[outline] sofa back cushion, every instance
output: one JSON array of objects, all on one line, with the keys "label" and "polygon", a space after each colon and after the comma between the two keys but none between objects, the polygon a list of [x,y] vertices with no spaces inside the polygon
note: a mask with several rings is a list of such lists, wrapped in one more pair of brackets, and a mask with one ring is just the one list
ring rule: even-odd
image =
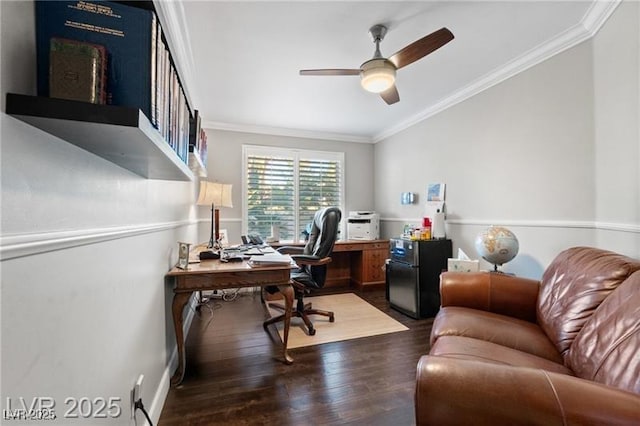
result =
[{"label": "sofa back cushion", "polygon": [[640,394],[640,271],[638,271],[620,285],[598,308],[577,336],[566,357],[566,363],[578,377],[602,383]]},{"label": "sofa back cushion", "polygon": [[640,262],[619,254],[599,249],[587,247],[574,247],[561,252],[544,272],[541,282],[537,306],[537,321],[565,359],[568,350],[581,329],[604,299],[635,271],[640,269]]}]

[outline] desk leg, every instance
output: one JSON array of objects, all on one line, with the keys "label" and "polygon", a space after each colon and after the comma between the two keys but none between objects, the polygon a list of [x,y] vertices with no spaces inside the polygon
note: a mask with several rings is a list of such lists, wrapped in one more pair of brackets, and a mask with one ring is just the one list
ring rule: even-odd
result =
[{"label": "desk leg", "polygon": [[293,358],[289,355],[287,350],[288,340],[290,325],[291,315],[293,307],[294,301],[294,289],[290,284],[285,286],[278,286],[280,292],[283,296],[285,301],[285,315],[284,319],[283,340],[283,359],[285,364],[289,365],[293,363]]},{"label": "desk leg", "polygon": [[177,386],[182,382],[185,372],[185,353],[183,329],[183,312],[184,308],[193,293],[189,292],[182,292],[180,293],[175,293],[173,298],[172,311],[177,346],[178,356],[178,366],[176,371],[171,379],[171,386]]}]

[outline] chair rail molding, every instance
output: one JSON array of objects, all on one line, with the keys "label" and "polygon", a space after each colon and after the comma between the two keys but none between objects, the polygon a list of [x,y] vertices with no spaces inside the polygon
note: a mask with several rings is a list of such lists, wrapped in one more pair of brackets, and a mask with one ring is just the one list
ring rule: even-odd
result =
[{"label": "chair rail molding", "polygon": [[[548,228],[574,228],[600,230],[614,231],[636,233],[640,233],[640,224],[593,221],[575,221],[553,220],[497,220],[475,219],[446,219],[446,225],[465,226],[489,226],[494,225],[498,226],[515,227]],[[381,218],[380,221],[392,222],[415,223],[421,223],[422,218]]]},{"label": "chair rail molding", "polygon": [[169,222],[101,228],[35,233],[16,234],[5,236],[0,236],[0,261],[58,250],[136,236],[151,233],[160,232],[168,230],[197,224],[197,220],[185,220]]}]

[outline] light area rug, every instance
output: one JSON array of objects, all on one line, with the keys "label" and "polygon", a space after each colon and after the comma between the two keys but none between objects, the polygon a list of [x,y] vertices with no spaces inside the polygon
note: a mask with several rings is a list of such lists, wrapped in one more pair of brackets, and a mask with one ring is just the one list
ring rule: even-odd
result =
[{"label": "light area rug", "polygon": [[[309,297],[305,297],[305,303],[312,303],[312,308],[333,311],[335,315],[335,322],[331,323],[327,317],[316,315],[309,316],[317,332],[314,336],[307,335],[303,327],[302,319],[295,317],[291,319],[288,345],[289,349],[378,335],[408,330],[408,328],[353,293],[338,294]],[[281,314],[281,310],[269,307],[270,316],[275,316]],[[281,338],[283,337],[283,323],[279,322],[276,326]]]}]

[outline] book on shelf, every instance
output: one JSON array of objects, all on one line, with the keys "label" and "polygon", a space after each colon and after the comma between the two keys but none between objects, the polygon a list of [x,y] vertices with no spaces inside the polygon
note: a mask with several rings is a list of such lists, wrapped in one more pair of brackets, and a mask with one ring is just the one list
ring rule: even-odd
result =
[{"label": "book on shelf", "polygon": [[150,64],[151,83],[150,94],[150,115],[149,117],[152,124],[157,128],[158,124],[157,109],[157,78],[158,80],[157,59],[158,53],[157,44],[159,21],[155,15],[151,27],[151,36],[150,49],[151,53]]},{"label": "book on shelf", "polygon": [[49,77],[50,97],[88,102],[96,104],[104,104],[106,100],[105,82],[106,76],[106,49],[100,45],[55,37],[50,39],[50,68]]},{"label": "book on shelf", "polygon": [[[102,75],[104,87],[100,96],[109,104],[136,108],[142,111],[183,162],[187,163],[188,155],[190,110],[174,64],[160,23],[154,11],[117,2],[84,0],[78,1],[39,0],[35,2],[36,18],[37,86],[39,96],[52,96],[58,89],[50,80],[50,68],[53,62],[50,56],[52,39],[61,38],[104,47],[106,67]],[[54,83],[60,84],[59,75]]]},{"label": "book on shelf", "polygon": [[206,164],[207,150],[207,139],[205,131],[201,126],[201,116],[198,110],[194,110],[190,124],[189,133],[189,151],[198,157],[199,161],[204,165]]},{"label": "book on shelf", "polygon": [[51,90],[49,83],[49,50],[51,38],[57,37],[101,45],[107,50],[107,103],[117,105],[139,108],[151,120],[151,88],[152,26],[155,26],[156,16],[152,11],[113,2],[73,1],[36,1],[36,37],[38,92],[39,96],[50,96]]},{"label": "book on shelf", "polygon": [[190,121],[189,132],[189,144],[197,149],[199,148],[199,142],[201,126],[201,118],[200,114],[198,110],[194,110],[192,117]]},{"label": "book on shelf", "polygon": [[155,64],[156,72],[153,87],[155,94],[155,103],[153,106],[154,110],[155,122],[153,123],[162,135],[162,130],[164,127],[164,86],[162,82],[164,81],[164,74],[165,46],[163,40],[163,32],[159,20],[157,20],[156,27],[155,52]]}]

